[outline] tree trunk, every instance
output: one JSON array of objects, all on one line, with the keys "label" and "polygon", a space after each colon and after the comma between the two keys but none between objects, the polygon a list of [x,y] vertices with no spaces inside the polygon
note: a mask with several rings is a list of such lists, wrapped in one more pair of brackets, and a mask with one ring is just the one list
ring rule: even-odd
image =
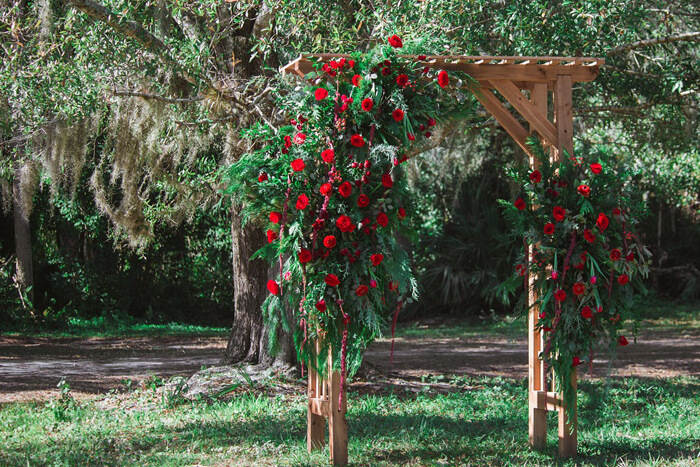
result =
[{"label": "tree trunk", "polygon": [[16,266],[16,280],[20,287],[22,294],[28,298],[30,303],[24,306],[30,305],[34,302],[33,292],[34,279],[33,274],[32,249],[30,224],[28,214],[24,212],[21,188],[21,169],[22,165],[19,161],[15,161],[14,166],[13,189],[14,236],[15,240]]}]

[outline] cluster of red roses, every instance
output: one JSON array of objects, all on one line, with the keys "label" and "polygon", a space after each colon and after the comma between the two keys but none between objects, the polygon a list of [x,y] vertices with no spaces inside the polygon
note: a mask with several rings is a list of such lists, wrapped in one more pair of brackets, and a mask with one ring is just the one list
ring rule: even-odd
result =
[{"label": "cluster of red roses", "polygon": [[[592,358],[590,354],[600,339],[606,339],[622,346],[629,344],[627,338],[620,334],[623,318],[629,315],[632,294],[635,288],[643,288],[641,281],[647,270],[648,251],[638,242],[634,232],[634,207],[622,193],[624,186],[620,176],[598,162],[586,165],[582,158],[572,158],[552,164],[544,153],[538,153],[541,165],[539,170],[524,169],[512,174],[522,185],[527,196],[518,198],[511,205],[516,230],[530,246],[530,253],[516,264],[516,278],[529,273],[534,276],[534,288],[540,309],[538,327],[545,332],[546,344],[543,355],[564,377],[570,373],[567,369]],[[561,378],[560,383],[565,387],[569,384]]]}]

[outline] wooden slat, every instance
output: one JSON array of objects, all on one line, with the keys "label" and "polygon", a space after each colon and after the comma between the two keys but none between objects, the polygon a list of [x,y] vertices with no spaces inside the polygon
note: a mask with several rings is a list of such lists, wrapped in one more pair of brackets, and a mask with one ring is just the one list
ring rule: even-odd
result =
[{"label": "wooden slat", "polygon": [[317,400],[317,387],[318,375],[314,369],[309,366],[308,373],[308,394],[307,423],[307,448],[309,452],[322,448],[325,444],[325,417],[317,412],[321,411],[314,406],[313,401]]},{"label": "wooden slat", "polygon": [[[577,372],[576,367],[572,367],[571,382],[574,392],[574,398],[571,407],[565,407],[562,403],[558,410],[558,426],[559,448],[559,456],[564,459],[577,456],[577,404],[576,400],[577,382]],[[569,414],[571,414],[571,424],[567,419]]]},{"label": "wooden slat", "polygon": [[318,398],[312,398],[308,400],[309,411],[314,414],[319,416],[328,417],[330,412],[330,403],[328,399]]},{"label": "wooden slat", "polygon": [[573,157],[573,124],[572,101],[572,77],[569,75],[559,75],[556,81],[554,93],[556,126],[558,131],[558,141],[557,148],[559,152],[558,158],[564,157],[562,150],[566,150],[569,157]]},{"label": "wooden slat", "polygon": [[556,146],[558,141],[557,130],[552,123],[547,120],[546,115],[544,115],[530,102],[525,97],[521,92],[514,84],[507,80],[494,80],[492,82],[495,87],[506,99],[535,129],[544,139],[547,143]]},{"label": "wooden slat", "polygon": [[528,133],[513,116],[489,90],[480,90],[474,94],[482,104],[496,119],[526,153],[530,155],[530,150],[526,143],[526,138],[528,137]]},{"label": "wooden slat", "polygon": [[339,406],[339,401],[341,389],[341,376],[339,372],[332,372],[330,376],[330,406],[330,412],[328,417],[329,433],[329,447],[331,455],[331,460],[334,466],[346,466],[348,463],[348,438],[346,414],[347,408],[347,393],[342,399],[342,404]]}]

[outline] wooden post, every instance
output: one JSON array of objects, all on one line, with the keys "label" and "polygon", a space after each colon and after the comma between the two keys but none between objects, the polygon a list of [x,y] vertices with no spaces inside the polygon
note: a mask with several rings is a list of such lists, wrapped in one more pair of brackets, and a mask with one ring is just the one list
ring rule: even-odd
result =
[{"label": "wooden post", "polygon": [[[566,407],[563,402],[563,398],[557,409],[558,416],[559,457],[563,458],[568,458],[576,456],[577,450],[577,397],[576,393],[577,389],[577,372],[576,367],[572,367],[571,382],[574,392],[574,396],[571,407]],[[571,421],[567,420],[571,415]]]},{"label": "wooden post", "polygon": [[318,374],[313,368],[309,367],[308,376],[308,391],[307,396],[308,400],[307,421],[307,448],[309,452],[322,448],[325,444],[325,419],[328,418],[329,444],[331,462],[335,466],[345,466],[348,462],[348,441],[346,416],[347,406],[347,400],[346,393],[342,398],[340,406],[341,378],[340,372],[332,371],[332,357],[329,351],[328,362],[328,369],[329,375],[327,379],[320,378]]}]

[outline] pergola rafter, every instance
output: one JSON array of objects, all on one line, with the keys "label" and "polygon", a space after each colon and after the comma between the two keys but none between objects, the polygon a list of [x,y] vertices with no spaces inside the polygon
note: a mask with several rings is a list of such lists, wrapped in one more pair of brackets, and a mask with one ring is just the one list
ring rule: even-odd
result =
[{"label": "pergola rafter", "polygon": [[[574,83],[594,81],[605,60],[597,58],[568,57],[464,56],[428,56],[419,60],[417,55],[401,55],[423,66],[466,73],[481,85],[473,93],[487,111],[495,118],[521,148],[529,155],[531,165],[535,167],[536,161],[526,141],[530,135],[536,134],[545,146],[550,147],[552,159],[561,160],[564,152],[573,157],[573,124],[572,87]],[[532,289],[533,281],[530,277],[528,333],[529,367],[529,442],[535,448],[540,449],[546,446],[546,411],[558,411],[559,452],[561,457],[575,457],[577,442],[576,399],[571,407],[565,407],[562,395],[549,387],[543,361],[538,357],[544,346],[542,332],[535,330],[539,311],[534,305],[537,299]],[[332,374],[326,382],[319,381],[318,375],[309,371],[309,389],[308,446],[310,451],[322,445],[324,438],[322,420],[329,418],[329,436],[332,447],[331,457],[335,465],[347,464],[347,425],[345,421],[345,405],[338,407],[338,374]],[[303,54],[298,58],[281,68],[281,72],[295,74],[302,78],[316,70],[315,63],[351,56],[346,54]],[[527,130],[493,92],[498,93],[530,125]],[[573,387],[576,388],[576,371],[572,368]]]}]

